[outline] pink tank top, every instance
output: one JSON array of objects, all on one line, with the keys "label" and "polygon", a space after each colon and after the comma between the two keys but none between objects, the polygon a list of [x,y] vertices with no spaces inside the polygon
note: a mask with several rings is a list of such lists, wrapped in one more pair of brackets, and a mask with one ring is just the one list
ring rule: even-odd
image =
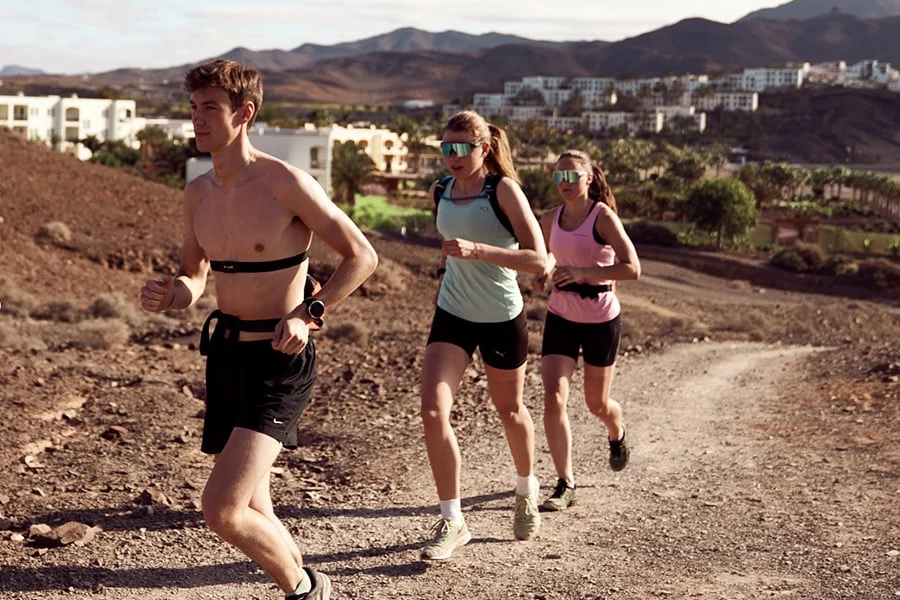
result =
[{"label": "pink tank top", "polygon": [[[596,220],[601,211],[611,210],[604,204],[598,201],[584,220],[576,229],[569,231],[562,229],[559,224],[564,205],[556,209],[553,218],[549,240],[549,251],[555,256],[557,265],[582,267],[595,266],[609,266],[615,263],[616,255],[611,245],[597,242],[594,231]],[[549,311],[569,321],[583,323],[602,323],[612,320],[620,314],[620,304],[614,292],[605,292],[594,298],[583,298],[579,293],[561,291],[553,287],[547,304]],[[584,282],[592,285],[611,284],[612,280],[585,280]]]}]

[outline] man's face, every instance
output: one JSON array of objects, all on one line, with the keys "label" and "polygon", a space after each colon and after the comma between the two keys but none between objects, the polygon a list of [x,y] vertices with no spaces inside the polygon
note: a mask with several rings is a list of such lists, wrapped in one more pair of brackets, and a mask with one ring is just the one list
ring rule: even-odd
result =
[{"label": "man's face", "polygon": [[191,118],[195,133],[197,149],[202,152],[214,152],[226,146],[242,133],[241,125],[246,122],[242,117],[246,107],[241,107],[236,111],[232,109],[228,93],[220,88],[203,88],[194,91],[190,97]]}]

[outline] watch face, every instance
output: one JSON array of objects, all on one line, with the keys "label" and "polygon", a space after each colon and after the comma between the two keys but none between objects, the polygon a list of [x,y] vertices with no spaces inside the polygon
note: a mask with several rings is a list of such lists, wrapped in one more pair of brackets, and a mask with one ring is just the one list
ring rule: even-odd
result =
[{"label": "watch face", "polygon": [[310,316],[314,318],[319,319],[323,317],[325,313],[325,304],[318,300],[313,300],[308,303],[308,312]]}]

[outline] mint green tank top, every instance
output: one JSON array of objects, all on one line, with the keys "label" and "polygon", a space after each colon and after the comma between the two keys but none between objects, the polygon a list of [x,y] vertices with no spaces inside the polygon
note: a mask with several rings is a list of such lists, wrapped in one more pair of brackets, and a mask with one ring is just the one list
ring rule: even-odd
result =
[{"label": "mint green tank top", "polygon": [[[446,271],[442,281],[437,303],[438,307],[460,318],[476,323],[496,323],[509,321],[517,317],[523,308],[523,299],[517,280],[517,271],[481,260],[447,257],[445,265]],[[503,248],[515,249],[519,247],[515,239],[497,219],[486,194],[475,199],[457,202],[450,199],[452,188],[456,180],[451,180],[445,188],[437,209],[437,229],[444,239],[459,238]]]}]

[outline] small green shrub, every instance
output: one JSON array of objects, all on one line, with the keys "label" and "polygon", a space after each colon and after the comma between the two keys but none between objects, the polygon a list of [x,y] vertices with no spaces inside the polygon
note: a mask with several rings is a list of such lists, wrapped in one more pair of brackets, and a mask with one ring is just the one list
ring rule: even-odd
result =
[{"label": "small green shrub", "polygon": [[839,277],[855,277],[859,272],[859,264],[855,262],[847,262],[849,263],[839,264],[835,271],[835,275]]},{"label": "small green shrub", "polygon": [[807,270],[811,272],[818,272],[825,262],[825,255],[819,246],[800,242],[796,242],[792,248],[803,260],[807,266]]},{"label": "small green shrub", "polygon": [[856,277],[861,283],[880,289],[885,289],[894,288],[900,286],[900,265],[897,264],[887,259],[866,259],[859,263],[859,267]]},{"label": "small green shrub", "polygon": [[842,272],[847,273],[851,266],[854,268],[858,268],[853,259],[846,255],[832,255],[827,257],[818,270],[821,274],[836,275],[840,275]]},{"label": "small green shrub", "polygon": [[625,225],[626,232],[634,244],[648,244],[664,246],[676,246],[680,245],[678,236],[669,229],[664,226],[651,224],[644,221],[634,221]]},{"label": "small green shrub", "polygon": [[808,266],[805,260],[797,251],[792,248],[785,248],[776,252],[770,260],[770,264],[775,267],[789,271],[799,273],[804,273],[808,271]]}]

